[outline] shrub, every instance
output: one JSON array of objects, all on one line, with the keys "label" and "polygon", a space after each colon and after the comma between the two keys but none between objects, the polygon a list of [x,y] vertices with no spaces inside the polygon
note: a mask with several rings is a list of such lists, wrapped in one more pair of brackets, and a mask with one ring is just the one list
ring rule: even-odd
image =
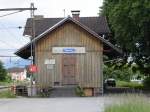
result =
[{"label": "shrub", "polygon": [[0,60],[0,81],[5,81],[7,76],[7,72],[3,65],[3,64]]},{"label": "shrub", "polygon": [[85,96],[83,88],[82,88],[79,86],[77,86],[75,90],[76,95],[79,96]]},{"label": "shrub", "polygon": [[111,78],[113,78],[119,80],[130,81],[131,76],[133,76],[133,74],[130,68],[124,68],[126,67],[122,68],[116,68],[113,66],[111,67],[104,65],[104,79]]},{"label": "shrub", "polygon": [[146,78],[145,78],[143,82],[145,88],[150,90],[150,76]]}]

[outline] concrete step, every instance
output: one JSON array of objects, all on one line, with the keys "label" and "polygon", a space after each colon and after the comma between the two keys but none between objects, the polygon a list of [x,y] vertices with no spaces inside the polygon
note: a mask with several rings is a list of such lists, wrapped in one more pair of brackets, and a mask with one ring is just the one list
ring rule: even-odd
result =
[{"label": "concrete step", "polygon": [[75,87],[55,87],[55,89],[54,87],[50,93],[50,97],[75,97],[76,96],[75,91]]}]

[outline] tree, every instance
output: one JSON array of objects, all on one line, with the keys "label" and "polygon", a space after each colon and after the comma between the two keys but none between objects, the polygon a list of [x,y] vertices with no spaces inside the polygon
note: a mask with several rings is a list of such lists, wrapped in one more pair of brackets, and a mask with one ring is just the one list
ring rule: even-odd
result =
[{"label": "tree", "polygon": [[134,58],[134,62],[138,63],[139,64],[139,68],[143,68],[140,70],[143,70],[145,74],[150,74],[150,65],[146,62],[150,62],[150,17],[150,1],[148,0],[104,0],[103,6],[101,12],[101,14],[106,16],[108,20],[109,25],[113,35],[113,41],[115,40],[116,43],[125,53],[127,57],[130,53],[132,53]]},{"label": "tree", "polygon": [[102,14],[106,16],[110,25],[111,30],[114,32],[114,37],[116,41],[116,43],[124,49],[128,51],[133,52],[137,51],[137,46],[136,42],[137,43],[140,45],[138,46],[143,54],[143,51],[146,55],[150,54],[150,49],[149,51],[150,43],[150,37],[149,39],[150,33],[150,1],[148,0],[104,0],[104,3],[102,9]]},{"label": "tree", "polygon": [[0,60],[0,81],[5,81],[7,76],[7,73],[3,66],[3,64]]},{"label": "tree", "polygon": [[[123,60],[114,60],[113,62],[109,62],[105,63],[104,68],[104,79],[110,78],[114,78],[118,80],[126,81],[130,81],[132,77],[138,73],[137,69],[136,71],[135,69],[135,65],[134,65],[130,63],[125,63],[125,61]],[[139,75],[141,75],[140,73]]]}]

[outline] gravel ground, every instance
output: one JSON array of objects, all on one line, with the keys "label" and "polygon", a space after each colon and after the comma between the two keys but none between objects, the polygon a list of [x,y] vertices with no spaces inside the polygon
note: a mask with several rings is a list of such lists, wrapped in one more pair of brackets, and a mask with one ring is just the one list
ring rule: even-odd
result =
[{"label": "gravel ground", "polygon": [[102,97],[89,97],[79,98],[75,97],[77,98],[27,98],[9,99],[0,99],[0,112],[103,112],[104,106],[104,98]]}]

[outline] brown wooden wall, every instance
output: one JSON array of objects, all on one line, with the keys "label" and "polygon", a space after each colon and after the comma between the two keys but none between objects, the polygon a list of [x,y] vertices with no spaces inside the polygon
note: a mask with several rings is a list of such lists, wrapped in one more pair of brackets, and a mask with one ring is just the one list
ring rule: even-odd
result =
[{"label": "brown wooden wall", "polygon": [[[56,82],[62,82],[62,55],[64,54],[52,54],[52,47],[85,47],[86,49],[86,53],[84,54],[73,54],[76,55],[77,63],[76,65],[77,69],[76,76],[76,80],[79,84],[80,86],[85,87],[101,87],[102,73],[102,66],[103,58],[102,54],[103,46],[100,40],[95,37],[94,37],[86,31],[85,31],[81,28],[73,23],[69,23],[66,23],[49,34],[44,38],[43,38],[37,42],[36,43],[36,49],[35,47],[36,52],[35,56],[36,60],[35,61],[38,67],[38,72],[36,75],[36,80],[38,85],[44,87],[49,86],[53,86],[55,81]],[[46,65],[44,63],[45,59],[54,59],[56,60],[56,64],[54,65],[54,69],[47,69]]]}]

